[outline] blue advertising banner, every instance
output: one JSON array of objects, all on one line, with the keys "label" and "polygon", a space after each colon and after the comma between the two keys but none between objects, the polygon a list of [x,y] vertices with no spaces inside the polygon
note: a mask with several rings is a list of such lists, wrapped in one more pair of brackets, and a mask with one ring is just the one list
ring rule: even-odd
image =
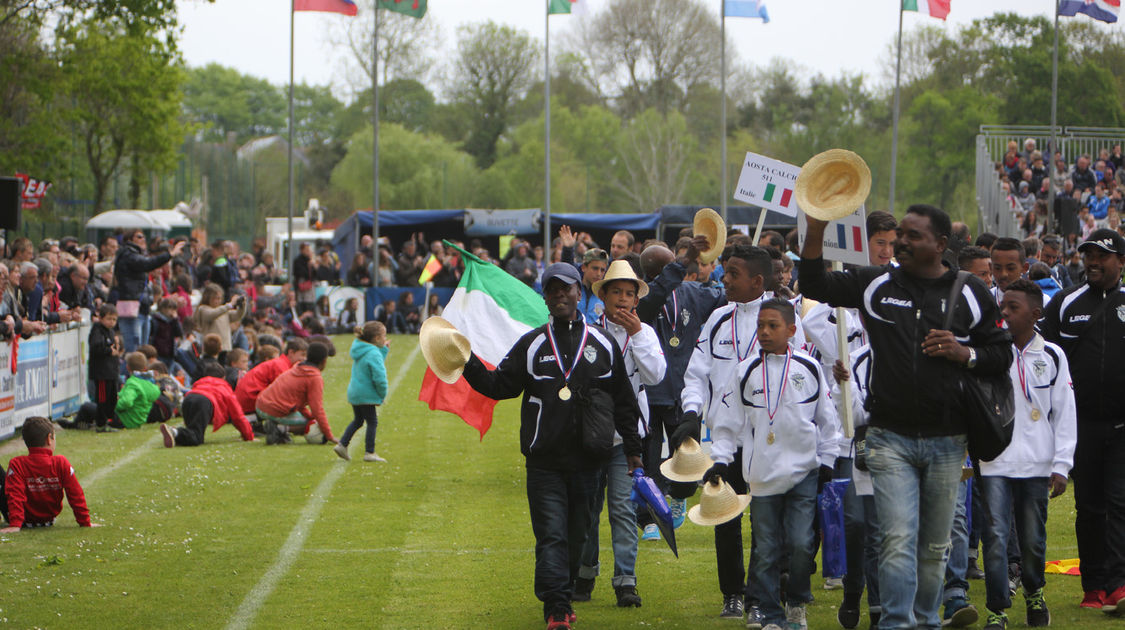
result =
[{"label": "blue advertising banner", "polygon": [[45,334],[20,343],[17,358],[15,409],[16,425],[20,426],[27,417],[38,416],[48,417],[50,413],[49,394],[49,340]]}]

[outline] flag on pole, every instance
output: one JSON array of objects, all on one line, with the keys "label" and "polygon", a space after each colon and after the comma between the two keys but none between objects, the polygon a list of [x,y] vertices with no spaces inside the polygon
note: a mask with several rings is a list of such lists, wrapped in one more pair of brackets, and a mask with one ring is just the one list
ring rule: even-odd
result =
[{"label": "flag on pole", "polygon": [[770,19],[763,0],[725,0],[724,7],[725,17],[761,18],[764,23],[768,23]]},{"label": "flag on pole", "polygon": [[442,265],[435,255],[431,254],[419,277],[419,286],[424,285],[432,279],[442,269]]},{"label": "flag on pole", "polygon": [[425,15],[427,8],[427,0],[378,0],[378,6],[387,10],[420,19]]},{"label": "flag on pole", "polygon": [[945,20],[951,9],[951,0],[903,0],[901,8],[905,11],[913,11],[927,14],[935,18]]},{"label": "flag on pole", "polygon": [[356,16],[358,11],[357,6],[353,0],[294,0],[293,5],[293,11],[309,11],[338,13],[350,16]]},{"label": "flag on pole", "polygon": [[1059,15],[1071,17],[1082,12],[1092,18],[1108,23],[1116,23],[1120,10],[1120,0],[1062,0],[1059,6]]},{"label": "flag on pole", "polygon": [[[542,297],[522,282],[499,267],[462,250],[461,254],[466,266],[459,285],[441,315],[470,340],[473,352],[491,369],[500,363],[511,347],[522,335],[547,322],[548,312]],[[419,394],[419,400],[427,403],[431,409],[452,412],[480,432],[481,440],[491,425],[495,401],[473,390],[463,376],[452,385],[442,382],[428,367]]]},{"label": "flag on pole", "polygon": [[588,9],[586,0],[549,0],[548,9],[548,14],[564,14],[585,15]]}]

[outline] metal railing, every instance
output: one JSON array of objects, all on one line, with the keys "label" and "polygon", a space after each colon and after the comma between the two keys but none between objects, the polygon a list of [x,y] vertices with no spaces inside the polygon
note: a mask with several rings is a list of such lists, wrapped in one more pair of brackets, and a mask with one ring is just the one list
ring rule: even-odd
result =
[{"label": "metal railing", "polygon": [[1073,165],[1077,158],[1084,155],[1090,157],[1092,168],[1102,149],[1111,150],[1115,144],[1125,145],[1125,128],[1082,127],[1078,126],[1056,127],[1053,135],[1051,126],[981,125],[976,144],[976,182],[978,209],[978,234],[987,231],[1003,236],[1020,237],[1019,226],[1011,209],[1011,205],[1002,187],[994,165],[1004,159],[1009,141],[1016,142],[1021,153],[1024,149],[1024,141],[1029,138],[1035,140],[1037,148],[1043,152],[1045,166],[1050,174],[1054,166],[1051,159],[1056,148],[1052,144],[1053,136],[1057,135],[1059,150],[1069,166]]}]

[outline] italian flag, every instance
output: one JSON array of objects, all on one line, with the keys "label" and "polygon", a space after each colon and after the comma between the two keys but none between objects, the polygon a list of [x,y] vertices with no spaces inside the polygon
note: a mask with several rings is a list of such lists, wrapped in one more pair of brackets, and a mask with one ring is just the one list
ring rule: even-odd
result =
[{"label": "italian flag", "polygon": [[951,0],[903,0],[901,8],[905,11],[913,11],[927,14],[935,18],[945,20],[950,12],[950,8]]},{"label": "italian flag", "polygon": [[[470,340],[473,352],[492,370],[498,364],[522,335],[547,322],[548,312],[542,297],[522,282],[494,264],[485,262],[468,252],[460,250],[466,267],[460,282],[442,316]],[[463,376],[454,384],[445,384],[427,367],[418,398],[427,403],[431,410],[447,411],[461,417],[465,422],[479,431],[482,439],[490,427],[496,401],[473,390]]]},{"label": "italian flag", "polygon": [[585,15],[587,12],[587,4],[586,0],[548,0],[548,14],[564,14]]}]

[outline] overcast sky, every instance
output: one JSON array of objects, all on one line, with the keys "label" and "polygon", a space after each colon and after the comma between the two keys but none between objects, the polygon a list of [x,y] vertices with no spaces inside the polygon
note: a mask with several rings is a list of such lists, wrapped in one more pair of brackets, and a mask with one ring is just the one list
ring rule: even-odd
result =
[{"label": "overcast sky", "polygon": [[[883,80],[880,60],[897,34],[899,0],[766,0],[772,22],[739,18],[727,18],[727,31],[741,58],[762,65],[774,57],[788,58],[812,72],[835,77],[842,72],[864,72],[874,83]],[[187,64],[194,67],[216,62],[281,85],[288,82],[290,0],[179,0],[180,20],[184,27],[180,44]],[[341,96],[348,94],[342,51],[334,49],[327,36],[334,24],[351,19],[371,20],[370,13],[351,18],[342,15],[321,13],[296,14],[296,81],[332,87]],[[426,19],[439,21],[447,44],[442,54],[451,54],[456,29],[459,25],[492,20],[526,30],[541,41],[544,34],[544,0],[430,0]],[[904,28],[908,30],[919,24],[933,24],[950,28],[998,12],[1016,12],[1026,15],[1053,15],[1054,0],[953,0],[948,24],[918,13],[905,13]],[[591,19],[572,16],[552,16],[552,35],[563,32],[574,19]],[[593,16],[611,0],[588,0]],[[721,0],[707,0],[718,17]],[[1081,15],[1073,19],[1089,20]]]}]

